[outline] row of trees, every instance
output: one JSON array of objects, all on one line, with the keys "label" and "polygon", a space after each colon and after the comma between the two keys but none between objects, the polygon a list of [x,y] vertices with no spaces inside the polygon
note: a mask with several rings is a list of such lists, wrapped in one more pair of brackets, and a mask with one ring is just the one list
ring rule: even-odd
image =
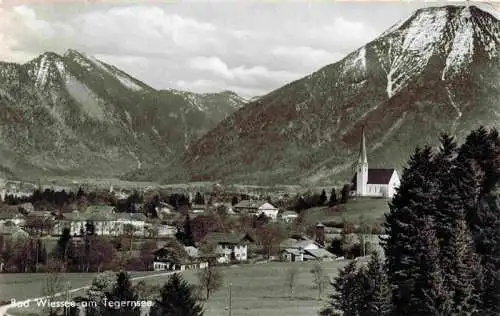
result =
[{"label": "row of trees", "polygon": [[336,191],[333,187],[328,199],[325,189],[320,193],[309,193],[298,195],[295,200],[294,204],[292,207],[295,211],[300,212],[307,209],[314,207],[318,207],[326,205],[332,207],[339,204],[344,204],[348,202],[349,198],[350,190],[350,186],[346,184],[340,192],[340,196],[339,198]]},{"label": "row of trees", "polygon": [[355,262],[345,268],[334,283],[337,293],[332,299],[331,308],[325,310],[323,315],[333,315],[333,309],[341,310],[346,315],[496,315],[500,312],[500,211],[497,185],[500,179],[500,138],[497,131],[480,128],[470,133],[463,145],[459,147],[452,137],[444,134],[441,138],[441,149],[434,153],[430,147],[417,148],[403,174],[398,191],[390,204],[390,213],[386,216],[385,230],[388,237],[382,242],[385,255],[385,262],[373,256],[367,271],[356,269]]},{"label": "row of trees", "polygon": [[[199,302],[210,297],[216,291],[222,287],[223,277],[219,270],[211,266],[198,272],[199,284],[195,285],[188,284],[179,273],[173,274],[163,286],[149,285],[145,281],[140,281],[133,287],[130,275],[126,272],[113,273],[108,271],[99,274],[93,279],[92,283],[85,296],[76,297],[75,301],[80,303],[80,307],[70,307],[64,308],[48,307],[45,313],[51,316],[61,315],[79,315],[82,305],[87,316],[141,316],[141,302],[149,302],[149,315],[156,316],[203,316],[203,307]],[[59,273],[49,273],[46,279],[43,288],[43,295],[51,300],[64,293],[65,286],[64,280]],[[129,302],[132,304],[117,306],[109,302]],[[200,295],[200,289],[204,294],[202,299]],[[66,286],[66,291],[70,290]]]}]

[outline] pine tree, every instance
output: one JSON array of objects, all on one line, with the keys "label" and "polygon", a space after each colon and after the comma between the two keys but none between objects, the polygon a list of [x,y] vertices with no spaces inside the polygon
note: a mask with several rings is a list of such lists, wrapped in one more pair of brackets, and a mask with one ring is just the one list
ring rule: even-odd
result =
[{"label": "pine tree", "polygon": [[383,316],[390,315],[392,307],[391,304],[391,293],[387,277],[387,274],[381,257],[378,252],[373,252],[369,261],[364,280],[365,285],[364,290],[363,307],[360,311],[360,315],[373,316]]},{"label": "pine tree", "polygon": [[452,315],[465,316],[474,315],[478,315],[480,304],[480,291],[482,287],[482,273],[477,254],[474,251],[474,246],[470,231],[465,220],[463,219],[457,221],[454,227],[453,234],[450,245],[451,253],[451,286],[450,288],[453,293],[453,308]]},{"label": "pine tree", "polygon": [[451,295],[450,291],[446,288],[440,263],[439,256],[439,244],[435,234],[433,219],[427,216],[421,219],[421,228],[415,243],[416,257],[416,267],[417,269],[415,287],[413,295],[410,304],[411,309],[409,315],[429,315],[444,316],[451,315],[452,305]]},{"label": "pine tree", "polygon": [[121,272],[117,274],[117,280],[115,285],[111,291],[106,293],[105,295],[107,299],[106,305],[103,313],[107,316],[140,316],[140,307],[131,305],[132,306],[110,306],[109,302],[138,302],[138,297],[131,283],[129,274],[126,272]]},{"label": "pine tree", "polygon": [[185,246],[194,246],[194,241],[193,234],[191,226],[191,222],[189,214],[187,214],[185,220],[183,228],[183,242]]},{"label": "pine tree", "polygon": [[435,214],[435,200],[438,187],[435,177],[435,167],[432,160],[432,152],[430,146],[422,149],[417,148],[411,157],[408,166],[404,170],[397,193],[389,204],[390,211],[386,216],[385,228],[387,237],[382,242],[386,257],[386,264],[389,281],[392,285],[392,299],[393,313],[397,315],[411,315],[414,308],[413,304],[419,273],[418,268],[420,253],[415,246],[422,227],[422,219]]},{"label": "pine tree", "polygon": [[338,203],[337,196],[335,188],[332,188],[332,189],[329,200],[328,205],[329,206],[331,207],[336,205]]},{"label": "pine tree", "polygon": [[335,315],[337,311],[341,311],[344,316],[357,316],[363,299],[362,284],[359,279],[357,265],[357,261],[353,260],[344,268],[340,270],[338,275],[332,283],[335,292],[330,297],[330,302],[328,307],[322,311],[321,315],[328,316]]},{"label": "pine tree", "polygon": [[326,193],[324,189],[323,189],[319,198],[319,205],[317,206],[322,206],[326,203],[327,199]]},{"label": "pine tree", "polygon": [[473,238],[475,249],[479,257],[483,274],[483,292],[481,296],[481,312],[485,315],[492,315],[500,313],[500,278],[499,274],[500,268],[500,212],[498,204],[497,184],[500,180],[500,137],[495,129],[487,131],[483,126],[469,134],[460,149],[458,159],[461,163],[470,165],[477,181],[475,189],[469,195],[466,201],[466,219]]},{"label": "pine tree", "polygon": [[151,309],[150,316],[203,316],[203,310],[202,306],[198,304],[193,292],[193,287],[184,280],[180,274],[177,273],[172,275],[162,288],[160,292],[160,297]]},{"label": "pine tree", "polygon": [[477,217],[480,224],[476,227],[474,236],[476,249],[479,256],[483,274],[483,289],[481,295],[481,312],[485,315],[498,315],[500,312],[500,208],[498,204],[498,197],[496,193],[491,193],[481,199],[477,212]]}]

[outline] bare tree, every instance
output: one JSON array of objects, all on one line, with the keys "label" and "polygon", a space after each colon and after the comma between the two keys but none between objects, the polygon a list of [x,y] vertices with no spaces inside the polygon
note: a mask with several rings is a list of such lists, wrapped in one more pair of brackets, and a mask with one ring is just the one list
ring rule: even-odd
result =
[{"label": "bare tree", "polygon": [[286,278],[285,281],[286,286],[289,288],[290,292],[290,296],[293,297],[293,292],[298,276],[299,271],[297,267],[296,266],[292,266],[287,270],[285,278]]},{"label": "bare tree", "polygon": [[199,285],[205,290],[206,294],[206,300],[208,300],[211,294],[218,290],[222,287],[223,281],[223,276],[220,270],[211,265],[209,265],[206,269],[202,269],[202,270],[198,272]]},{"label": "bare tree", "polygon": [[318,300],[321,300],[322,295],[326,287],[329,283],[329,280],[321,264],[317,263],[312,267],[310,271],[313,276],[313,282],[314,286],[318,289]]},{"label": "bare tree", "polygon": [[368,235],[372,233],[372,228],[363,215],[359,215],[359,221],[358,236],[360,243],[361,254],[362,256],[366,256],[366,243],[367,243],[366,239],[367,235]]},{"label": "bare tree", "polygon": [[[63,283],[60,274],[56,272],[52,272],[47,275],[44,281],[42,292],[43,296],[49,301],[47,302],[53,301],[63,290]],[[56,308],[49,306],[47,312],[48,316],[55,316],[58,312]]]},{"label": "bare tree", "polygon": [[123,228],[125,236],[126,235],[129,239],[130,237],[130,246],[129,250],[132,251],[133,245],[133,237],[137,230],[137,227],[131,224],[125,224]]}]

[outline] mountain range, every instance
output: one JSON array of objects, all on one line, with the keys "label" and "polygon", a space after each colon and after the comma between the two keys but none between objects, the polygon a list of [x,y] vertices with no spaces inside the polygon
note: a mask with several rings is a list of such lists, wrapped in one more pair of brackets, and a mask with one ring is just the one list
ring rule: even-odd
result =
[{"label": "mountain range", "polygon": [[[401,170],[414,147],[425,143],[434,144],[443,131],[454,134],[459,139],[478,125],[498,126],[500,114],[500,22],[494,15],[475,6],[450,5],[420,9],[390,28],[372,41],[354,51],[338,62],[328,65],[305,77],[290,83],[246,105],[232,114],[190,146],[176,164],[191,181],[217,180],[237,183],[282,184],[298,183],[313,184],[330,184],[334,181],[348,181],[353,173],[353,166],[358,154],[361,130],[365,127],[369,167],[374,168],[394,167]],[[162,180],[175,180],[167,177]]]},{"label": "mountain range", "polygon": [[83,177],[121,177],[128,180],[150,180],[164,182],[193,181],[216,181],[258,184],[328,184],[345,182],[351,177],[359,146],[361,129],[365,130],[369,167],[374,168],[394,167],[401,170],[415,146],[435,142],[441,132],[446,131],[461,139],[472,129],[480,125],[498,126],[500,114],[500,25],[498,17],[475,6],[448,5],[420,9],[394,25],[372,41],[352,52],[339,61],[262,96],[246,100],[231,92],[201,94],[172,90],[156,90],[115,67],[80,52],[69,50],[63,55],[46,53],[24,64],[0,63],[0,172],[8,177],[29,178],[42,175],[59,175]]},{"label": "mountain range", "polygon": [[47,52],[24,64],[0,63],[0,171],[4,177],[32,179],[48,175],[85,177],[114,177],[133,170],[154,166],[181,153],[195,140],[214,127],[229,114],[243,106],[247,101],[230,91],[208,94],[201,94],[172,90],[156,90],[111,65],[74,50],[68,50],[63,55]]}]

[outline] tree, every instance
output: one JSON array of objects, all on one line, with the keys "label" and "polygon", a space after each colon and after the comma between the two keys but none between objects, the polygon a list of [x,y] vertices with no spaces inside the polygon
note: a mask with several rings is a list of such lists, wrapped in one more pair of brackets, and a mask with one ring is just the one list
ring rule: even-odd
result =
[{"label": "tree", "polygon": [[328,203],[329,204],[327,205],[331,207],[336,205],[338,201],[337,198],[337,194],[335,188],[332,188],[332,189]]},{"label": "tree", "polygon": [[326,203],[327,199],[326,193],[324,189],[323,189],[319,198],[319,205],[317,206],[322,206]]},{"label": "tree", "polygon": [[239,203],[238,198],[237,196],[233,196],[232,199],[232,203],[231,201],[232,206],[233,206]]},{"label": "tree", "polygon": [[130,240],[129,249],[131,252],[133,249],[133,239],[134,235],[137,230],[137,227],[131,224],[126,224],[123,226],[124,232],[124,233],[129,239]]},{"label": "tree", "polygon": [[332,283],[334,289],[334,293],[330,297],[329,307],[322,311],[322,315],[327,316],[332,316],[337,314],[337,311],[341,311],[344,316],[355,316],[359,315],[358,311],[362,303],[363,296],[361,284],[359,281],[357,265],[357,260],[352,260],[349,264],[342,269],[339,270],[339,273]]},{"label": "tree", "polygon": [[290,297],[293,297],[293,291],[295,287],[296,284],[299,271],[297,267],[295,266],[291,266],[287,271],[285,277],[285,284],[288,288],[290,292]]},{"label": "tree", "polygon": [[345,184],[342,189],[341,194],[341,201],[339,201],[343,204],[346,204],[348,202],[349,198],[350,190],[350,186],[349,184]]},{"label": "tree", "polygon": [[185,281],[180,274],[177,273],[172,275],[162,288],[160,292],[160,298],[155,301],[150,313],[151,316],[203,316],[203,309],[201,305],[197,303],[194,293],[194,288]]},{"label": "tree", "polygon": [[191,221],[189,214],[187,214],[182,228],[182,231],[179,231],[176,236],[179,241],[180,242],[186,246],[194,246],[194,239]]},{"label": "tree", "polygon": [[68,259],[68,251],[71,241],[70,229],[68,228],[64,228],[62,232],[62,234],[58,240],[57,243],[55,250],[56,257],[60,260],[64,262],[64,267],[68,266],[67,265]]},{"label": "tree", "polygon": [[470,231],[465,220],[460,220],[455,223],[450,244],[451,268],[451,272],[450,289],[453,294],[453,315],[477,315],[481,307],[480,303],[482,283],[482,271],[478,256],[474,251],[474,246]]},{"label": "tree", "polygon": [[111,291],[104,293],[107,300],[105,307],[105,314],[108,316],[118,316],[122,315],[127,316],[140,316],[140,307],[129,304],[132,306],[122,306],[124,305],[116,306],[112,305],[108,302],[127,302],[134,303],[138,301],[138,297],[134,290],[131,283],[129,274],[126,272],[119,272],[116,277],[116,283]]},{"label": "tree", "polygon": [[116,277],[114,273],[108,271],[101,273],[97,274],[92,280],[91,285],[87,292],[86,301],[94,303],[96,305],[89,305],[86,311],[88,316],[94,316],[103,315],[104,311],[104,300],[106,297],[106,293],[111,292],[116,282]]},{"label": "tree", "polygon": [[[45,278],[42,291],[44,296],[47,300],[52,301],[63,291],[63,282],[61,277],[59,273],[54,272],[52,273],[48,273]],[[49,306],[47,312],[48,316],[56,316],[58,312],[58,309],[52,306]]]},{"label": "tree", "polygon": [[223,275],[221,271],[215,267],[210,264],[208,267],[199,271],[198,274],[199,285],[205,290],[206,296],[207,301],[213,293],[221,288],[223,283]]},{"label": "tree", "polygon": [[196,192],[194,200],[194,204],[203,205],[205,204],[205,200],[201,194],[199,193],[201,192]]},{"label": "tree", "polygon": [[321,264],[317,263],[311,268],[310,272],[313,276],[313,283],[317,289],[318,291],[318,300],[320,300],[325,289],[329,282],[328,276],[326,274]]},{"label": "tree", "polygon": [[286,232],[283,227],[278,224],[266,224],[258,229],[258,233],[257,234],[265,252],[268,260],[269,260],[274,251],[278,248],[280,242],[286,238]]},{"label": "tree", "polygon": [[420,253],[415,247],[423,225],[423,219],[435,213],[435,200],[438,190],[434,176],[435,172],[432,160],[432,150],[429,146],[416,149],[402,175],[400,185],[395,196],[389,204],[390,212],[385,215],[386,219],[384,224],[387,236],[382,243],[386,257],[386,263],[389,280],[393,287],[392,298],[393,312],[398,315],[411,315],[416,303],[414,299],[418,272],[418,266]]},{"label": "tree", "polygon": [[363,284],[361,285],[364,287],[363,292],[362,314],[368,316],[383,316],[390,315],[391,311],[391,292],[383,262],[378,252],[372,252],[365,275]]}]

